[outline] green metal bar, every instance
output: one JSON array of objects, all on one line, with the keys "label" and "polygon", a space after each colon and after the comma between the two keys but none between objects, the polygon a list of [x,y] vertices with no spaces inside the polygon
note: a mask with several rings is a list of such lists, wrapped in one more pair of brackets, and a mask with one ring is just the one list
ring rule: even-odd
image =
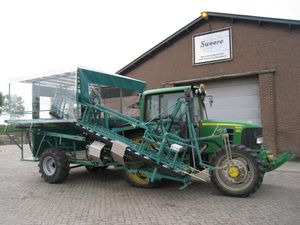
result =
[{"label": "green metal bar", "polygon": [[120,113],[123,113],[123,90],[124,89],[120,88]]},{"label": "green metal bar", "polygon": [[19,144],[9,133],[6,133],[6,134],[9,138],[12,142],[13,141],[22,151],[22,146],[20,145]]},{"label": "green metal bar", "polygon": [[75,164],[77,164],[85,166],[94,166],[99,165],[93,162],[89,161],[77,160],[76,158],[75,160],[71,160],[70,163]]},{"label": "green metal bar", "polygon": [[[172,118],[175,118],[177,115],[179,111],[180,110],[183,103],[182,104],[181,99],[177,101],[175,105],[175,108],[171,114]],[[166,127],[167,132],[171,127],[172,123],[171,125],[171,121]]]},{"label": "green metal bar", "polygon": [[25,158],[21,159],[21,161],[30,162],[37,162],[38,160],[36,158],[32,159]]},{"label": "green metal bar", "polygon": [[108,113],[104,113],[104,122],[105,128],[109,128],[109,114]]},{"label": "green metal bar", "polygon": [[[201,166],[202,162],[202,158],[200,150],[199,145],[196,134],[193,122],[192,121],[190,115],[190,113],[187,113],[187,117],[189,132],[190,137],[192,145],[194,144],[195,145],[192,149],[193,152],[195,149],[199,160],[199,163]],[[187,105],[186,110],[188,110],[188,106]]]},{"label": "green metal bar", "polygon": [[8,98],[9,105],[9,115],[11,115],[11,83],[9,83],[9,95],[8,93],[9,99]]},{"label": "green metal bar", "polygon": [[175,155],[172,165],[172,167],[174,167],[177,159],[178,157],[178,152],[176,152]]},{"label": "green metal bar", "polygon": [[42,134],[46,136],[54,137],[58,137],[60,139],[59,144],[63,143],[62,142],[61,139],[66,139],[78,141],[84,141],[87,139],[84,137],[76,135],[64,134],[55,132],[43,131],[39,131],[39,134]]},{"label": "green metal bar", "polygon": [[167,140],[166,139],[164,135],[163,141],[160,143],[159,151],[157,153],[157,157],[156,162],[159,163],[160,163],[161,159],[161,156],[162,152],[164,149],[165,144]]},{"label": "green metal bar", "polygon": [[[191,183],[190,180],[191,179],[190,176],[185,176],[181,177],[175,176],[171,176],[159,173],[158,171],[155,176],[155,180],[156,180],[166,179],[175,181],[180,182],[187,186],[187,185]],[[151,180],[152,174],[153,176],[153,171],[151,171],[147,169],[143,170],[139,169],[130,169],[126,168],[127,172],[132,173],[141,173],[145,174],[153,183],[154,180]],[[182,189],[181,187],[180,189]]]},{"label": "green metal bar", "polygon": [[82,122],[86,122],[86,120],[88,108],[86,105],[84,108],[84,112],[82,118]]},{"label": "green metal bar", "polygon": [[7,134],[6,133],[8,129],[9,125],[7,124],[5,127],[4,132],[3,130],[3,134]]},{"label": "green metal bar", "polygon": [[153,171],[153,172],[150,179],[153,183],[154,182],[157,175],[157,173],[158,169],[156,167]]},{"label": "green metal bar", "polygon": [[120,127],[115,127],[111,128],[111,131],[118,133],[120,132],[127,131],[135,129],[133,126],[129,125],[128,126]]},{"label": "green metal bar", "polygon": [[37,151],[35,157],[34,155],[35,159],[36,159],[39,153],[43,142],[46,136],[44,134],[41,140]]},{"label": "green metal bar", "polygon": [[148,129],[148,127],[141,121],[132,117],[126,115],[118,112],[114,110],[104,106],[100,105],[83,104],[86,106],[100,110],[100,111],[108,114],[125,121],[133,125],[134,126],[140,127],[146,129]]},{"label": "green metal bar", "polygon": [[21,143],[22,151],[21,149],[22,155],[22,160],[24,157],[23,153],[24,149],[23,136],[23,130],[21,130]]},{"label": "green metal bar", "polygon": [[71,160],[70,163],[75,164],[77,164],[85,166],[95,166],[99,167],[104,166],[115,166],[120,165],[115,163],[110,163],[106,164],[100,163],[100,164],[95,162],[83,160],[73,159],[75,160]]}]

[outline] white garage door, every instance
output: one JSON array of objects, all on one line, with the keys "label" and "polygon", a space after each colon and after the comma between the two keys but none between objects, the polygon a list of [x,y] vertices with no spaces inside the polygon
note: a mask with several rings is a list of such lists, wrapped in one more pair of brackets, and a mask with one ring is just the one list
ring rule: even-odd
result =
[{"label": "white garage door", "polygon": [[209,119],[223,119],[238,120],[251,121],[259,124],[261,123],[260,110],[259,87],[257,78],[244,78],[242,79],[233,79],[221,81],[213,82],[206,82],[206,89],[209,95],[213,95],[214,101],[211,108],[208,102],[208,98],[206,98],[206,106]]}]

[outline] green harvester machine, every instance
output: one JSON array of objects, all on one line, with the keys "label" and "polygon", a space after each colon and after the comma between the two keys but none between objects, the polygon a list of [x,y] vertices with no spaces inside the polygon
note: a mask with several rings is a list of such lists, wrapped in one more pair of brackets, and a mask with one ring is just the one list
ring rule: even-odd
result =
[{"label": "green harvester machine", "polygon": [[[20,81],[25,85],[31,85],[31,111],[24,112],[20,115],[11,115],[10,119],[6,121],[8,125],[5,131],[8,136],[21,150],[21,160],[39,162],[39,170],[43,179],[49,183],[62,183],[69,174],[69,169],[84,166],[90,171],[95,171],[109,167],[124,171],[124,176],[128,183],[136,187],[157,187],[164,179],[177,181],[182,184],[181,189],[186,187],[193,181],[197,180],[206,181],[210,178],[215,187],[225,195],[243,197],[248,196],[256,191],[262,183],[265,172],[271,171],[293,158],[292,154],[285,152],[275,158],[271,152],[263,147],[262,126],[251,123],[232,121],[208,120],[205,106],[206,92],[203,85],[172,87],[145,91],[146,82],[119,75],[100,72],[79,67],[76,72],[35,78]],[[29,145],[32,155],[29,159],[24,156],[25,142]],[[128,102],[134,103],[126,107]]]}]

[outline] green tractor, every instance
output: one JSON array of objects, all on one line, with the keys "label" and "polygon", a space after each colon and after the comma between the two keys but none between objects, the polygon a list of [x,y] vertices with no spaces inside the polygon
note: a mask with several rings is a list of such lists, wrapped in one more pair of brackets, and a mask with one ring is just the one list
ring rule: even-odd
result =
[{"label": "green tractor", "polygon": [[[187,187],[192,181],[197,180],[205,181],[210,178],[215,187],[225,195],[241,197],[245,197],[255,192],[262,184],[264,173],[275,169],[293,157],[290,153],[286,152],[277,157],[263,147],[262,127],[251,123],[244,123],[233,121],[208,120],[204,102],[206,95],[204,87],[187,86],[166,88],[144,91],[146,83],[132,78],[90,70],[79,67],[76,73],[37,78],[21,81],[32,86],[32,109],[30,118],[16,117],[7,121],[9,125],[6,130],[7,135],[20,147],[22,155],[21,160],[38,161],[41,175],[49,183],[62,183],[68,175],[71,168],[84,166],[90,171],[105,169],[110,166],[123,171],[125,179],[132,185],[138,187],[157,187],[164,178],[182,183],[182,188]],[[28,141],[32,154],[31,158],[24,158],[24,140]],[[21,142],[17,141],[10,131],[10,127],[19,129]],[[138,102],[125,108],[125,103],[132,99],[138,96]],[[45,110],[41,99],[48,99],[49,109]]]},{"label": "green tractor", "polygon": [[[171,114],[169,107],[176,103],[177,100],[184,95],[185,90],[192,90],[194,94],[193,99],[193,103],[194,127],[196,131],[197,137],[211,137],[215,136],[216,132],[222,131],[227,134],[229,142],[227,146],[225,140],[218,138],[209,139],[201,141],[200,145],[201,155],[201,161],[206,163],[215,167],[214,169],[210,169],[211,180],[217,189],[226,195],[235,196],[247,196],[256,191],[263,181],[264,173],[271,171],[277,168],[287,161],[292,160],[293,156],[289,153],[285,151],[281,156],[275,157],[272,152],[263,147],[263,141],[262,126],[249,122],[226,120],[213,120],[208,118],[204,101],[207,93],[201,83],[200,87],[186,86],[163,88],[145,91],[141,96],[138,104],[140,111],[140,120],[145,121],[156,120],[159,116],[165,117]],[[143,187],[151,187],[153,184],[148,177],[140,173],[127,173],[127,179],[132,186]],[[172,118],[172,123],[177,125],[177,131],[180,130],[180,136],[187,137],[186,122],[181,114],[178,118]],[[192,165],[201,171],[205,168],[199,162],[194,156],[190,157],[195,159],[191,161]],[[141,140],[141,134],[138,133],[134,136],[136,140]],[[212,96],[208,96],[211,103],[212,101]],[[230,148],[230,152],[225,150]],[[230,158],[232,163],[228,163]]]}]

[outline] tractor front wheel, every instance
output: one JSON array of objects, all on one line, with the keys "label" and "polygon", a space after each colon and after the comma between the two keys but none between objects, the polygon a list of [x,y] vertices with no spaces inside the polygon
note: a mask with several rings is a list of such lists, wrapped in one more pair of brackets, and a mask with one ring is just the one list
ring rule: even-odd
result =
[{"label": "tractor front wheel", "polygon": [[261,162],[256,153],[248,147],[240,145],[231,145],[231,152],[232,158],[230,161],[227,157],[225,149],[222,149],[215,154],[211,161],[213,166],[215,166],[215,170],[211,170],[211,180],[214,185],[218,190],[224,194],[229,196],[240,197],[246,197],[255,192],[260,186],[263,180],[264,172]]},{"label": "tractor front wheel", "polygon": [[69,161],[66,155],[62,150],[53,148],[50,148],[45,150],[43,154],[41,156],[39,162],[39,173],[40,171],[42,177],[46,182],[51,183],[62,183],[66,178],[69,174]]}]

